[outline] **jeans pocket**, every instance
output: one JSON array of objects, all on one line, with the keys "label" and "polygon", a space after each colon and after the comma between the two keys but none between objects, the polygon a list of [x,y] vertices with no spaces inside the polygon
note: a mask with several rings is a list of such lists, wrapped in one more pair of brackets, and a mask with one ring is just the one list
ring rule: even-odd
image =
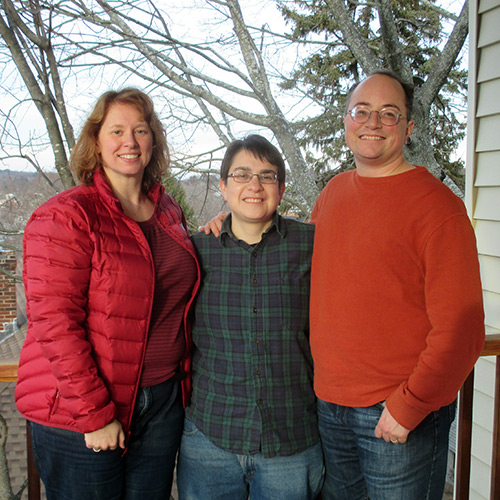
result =
[{"label": "jeans pocket", "polygon": [[199,430],[193,421],[186,417],[185,416],[184,423],[184,428],[183,433],[187,436],[192,436],[201,431],[199,431]]}]

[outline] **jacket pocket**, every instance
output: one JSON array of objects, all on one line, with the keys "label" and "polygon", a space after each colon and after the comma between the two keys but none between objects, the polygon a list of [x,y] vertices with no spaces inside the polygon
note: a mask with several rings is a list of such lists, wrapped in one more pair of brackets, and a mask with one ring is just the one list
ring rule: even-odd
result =
[{"label": "jacket pocket", "polygon": [[50,404],[49,417],[52,417],[58,410],[61,396],[59,390],[56,390],[55,395],[54,395]]}]

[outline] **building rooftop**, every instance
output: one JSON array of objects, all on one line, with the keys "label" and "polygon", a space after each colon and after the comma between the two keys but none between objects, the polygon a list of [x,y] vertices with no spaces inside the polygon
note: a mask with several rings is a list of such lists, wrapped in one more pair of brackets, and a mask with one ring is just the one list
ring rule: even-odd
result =
[{"label": "building rooftop", "polygon": [[[0,386],[0,411],[7,423],[8,431],[6,447],[6,453],[9,470],[13,492],[16,493],[21,487],[27,476],[26,437],[26,422],[18,412],[15,405],[14,394],[15,382],[6,383],[1,381]],[[17,364],[21,348],[25,338],[26,328],[24,327],[0,342],[0,364]]]}]

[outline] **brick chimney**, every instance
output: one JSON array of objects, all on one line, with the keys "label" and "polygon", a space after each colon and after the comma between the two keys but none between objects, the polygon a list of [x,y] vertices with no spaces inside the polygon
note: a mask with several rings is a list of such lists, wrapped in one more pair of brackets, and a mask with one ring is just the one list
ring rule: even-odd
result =
[{"label": "brick chimney", "polygon": [[2,271],[10,274],[14,274],[16,270],[16,258],[14,252],[2,250],[0,250],[0,341],[17,330],[16,315],[17,317],[16,292],[16,285],[14,280]]}]

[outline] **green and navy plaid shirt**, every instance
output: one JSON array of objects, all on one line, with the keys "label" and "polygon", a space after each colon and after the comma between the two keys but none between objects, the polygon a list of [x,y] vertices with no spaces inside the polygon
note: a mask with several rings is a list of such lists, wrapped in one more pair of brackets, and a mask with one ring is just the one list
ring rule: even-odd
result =
[{"label": "green and navy plaid shirt", "polygon": [[276,213],[271,226],[257,245],[250,245],[235,238],[230,229],[231,215],[224,220],[220,238],[198,232],[193,238],[202,269],[202,284],[197,296],[193,334],[193,394],[186,414],[216,446],[233,453],[246,454],[261,452],[266,457],[285,456],[301,452],[319,441],[316,410],[316,400],[313,389],[313,367],[309,344],[309,312],[310,274],[315,226],[283,218]]}]

